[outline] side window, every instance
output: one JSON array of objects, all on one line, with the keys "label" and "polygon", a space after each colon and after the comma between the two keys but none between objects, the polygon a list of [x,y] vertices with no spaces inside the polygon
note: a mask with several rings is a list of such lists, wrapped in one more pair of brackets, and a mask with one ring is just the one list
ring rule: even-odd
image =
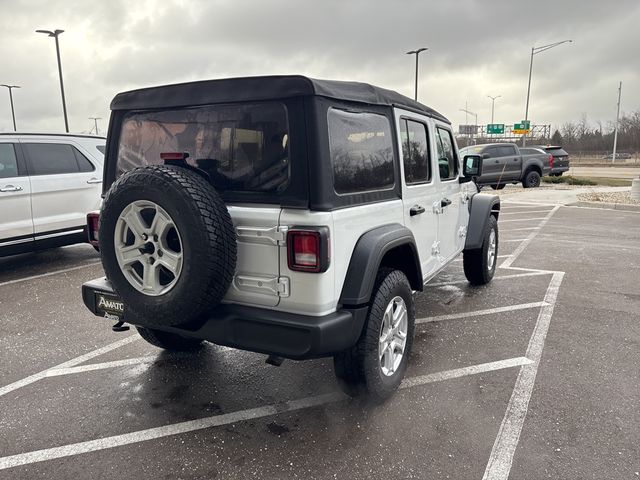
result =
[{"label": "side window", "polygon": [[329,145],[334,177],[334,189],[339,194],[344,194],[392,188],[395,182],[394,175],[394,157],[390,123],[387,117],[383,115],[365,112],[351,112],[330,108],[328,112]]},{"label": "side window", "polygon": [[5,143],[0,145],[0,178],[10,178],[19,176],[17,160],[15,150],[13,144]]},{"label": "side window", "polygon": [[488,147],[490,148],[486,148],[483,153],[483,157],[484,155],[488,156],[485,158],[494,158],[500,156],[498,152],[497,147]]},{"label": "side window", "polygon": [[404,168],[405,181],[407,185],[412,184],[427,182],[431,180],[430,162],[427,129],[426,125],[415,121],[401,119],[400,123]]},{"label": "side window", "polygon": [[77,173],[79,169],[73,149],[70,145],[60,144],[30,143],[24,143],[23,147],[30,161],[31,170],[29,175],[49,175],[54,174]]},{"label": "side window", "polygon": [[500,155],[501,156],[511,156],[516,155],[516,150],[514,146],[502,146],[498,147]]},{"label": "side window", "polygon": [[437,127],[437,140],[438,166],[441,180],[449,180],[457,177],[458,173],[458,161],[453,144],[453,140],[450,131],[440,127]]},{"label": "side window", "polygon": [[78,150],[74,147],[72,147],[74,153],[77,161],[80,172],[90,172],[95,170],[94,165]]}]

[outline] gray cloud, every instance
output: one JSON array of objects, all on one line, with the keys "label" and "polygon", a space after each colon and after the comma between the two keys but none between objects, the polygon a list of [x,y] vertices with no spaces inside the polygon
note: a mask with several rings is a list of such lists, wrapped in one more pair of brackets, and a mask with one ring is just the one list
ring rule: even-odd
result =
[{"label": "gray cloud", "polygon": [[[606,123],[614,117],[617,82],[623,80],[623,110],[640,109],[640,63],[638,58],[640,6],[636,0],[611,2],[579,1],[441,1],[409,0],[393,2],[355,0],[314,2],[297,0],[249,1],[189,1],[185,0],[91,1],[0,0],[0,83],[15,83],[24,87],[15,93],[16,112],[19,130],[62,131],[63,125],[53,40],[33,32],[38,28],[64,28],[60,40],[71,130],[87,132],[92,125],[87,116],[102,116],[101,129],[106,131],[109,101],[117,92],[138,87],[199,79],[268,74],[300,73],[321,78],[360,80],[389,88],[413,96],[413,58],[403,53],[418,46],[429,46],[429,51],[421,55],[420,100],[448,115],[455,124],[464,121],[465,114],[458,111],[468,101],[469,109],[477,112],[481,123],[489,122],[490,102],[486,95],[503,95],[496,102],[496,122],[513,123],[523,118],[530,47],[570,38],[575,42],[535,56],[530,115],[534,122],[558,125],[586,113],[591,120]],[[10,110],[5,88],[0,91],[0,130],[11,129]]]}]

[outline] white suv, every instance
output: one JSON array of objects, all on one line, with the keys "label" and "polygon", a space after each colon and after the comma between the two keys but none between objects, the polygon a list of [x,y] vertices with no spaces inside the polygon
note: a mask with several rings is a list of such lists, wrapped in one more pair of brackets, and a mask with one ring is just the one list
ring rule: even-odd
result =
[{"label": "white suv", "polygon": [[497,220],[500,206],[498,197],[478,194],[471,177],[481,174],[481,156],[471,155],[460,161],[449,121],[437,112],[394,92],[359,83],[316,80],[295,76],[229,79],[159,87],[122,93],[114,98],[104,173],[105,197],[98,229],[89,233],[98,239],[106,277],[83,285],[83,301],[94,314],[118,321],[114,328],[121,331],[124,321],[134,325],[146,340],[165,349],[192,350],[205,341],[268,354],[270,363],[279,364],[283,358],[304,359],[333,355],[338,382],[349,395],[365,393],[382,400],[397,388],[406,369],[414,331],[414,293],[463,251],[464,269],[471,284],[486,284],[494,275],[498,243]]},{"label": "white suv", "polygon": [[100,208],[102,187],[102,178],[105,138],[90,136],[55,134],[2,133],[0,137],[0,256],[9,255],[44,248],[86,242],[86,213]]}]

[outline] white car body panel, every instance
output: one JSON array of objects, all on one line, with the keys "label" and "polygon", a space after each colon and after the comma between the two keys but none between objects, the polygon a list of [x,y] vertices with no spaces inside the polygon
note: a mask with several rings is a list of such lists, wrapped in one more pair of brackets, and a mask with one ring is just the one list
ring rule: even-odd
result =
[{"label": "white car body panel", "polygon": [[[32,235],[34,230],[31,214],[31,187],[28,176],[17,177],[5,178],[0,179],[0,243],[4,239],[9,239],[15,237],[23,237],[27,235]],[[17,242],[32,241],[30,239],[22,240],[14,240]]]}]

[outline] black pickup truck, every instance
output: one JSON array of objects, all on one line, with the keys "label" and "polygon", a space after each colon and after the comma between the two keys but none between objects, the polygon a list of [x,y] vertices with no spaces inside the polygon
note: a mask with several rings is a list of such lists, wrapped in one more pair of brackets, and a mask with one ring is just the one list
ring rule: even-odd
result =
[{"label": "black pickup truck", "polygon": [[538,148],[526,148],[522,153],[514,143],[493,143],[466,147],[461,150],[461,155],[468,155],[472,154],[481,155],[483,159],[482,175],[475,181],[479,185],[489,185],[495,189],[502,189],[507,184],[513,184],[522,183],[524,188],[538,187],[541,181],[541,177],[550,173],[553,166],[553,155]]}]

